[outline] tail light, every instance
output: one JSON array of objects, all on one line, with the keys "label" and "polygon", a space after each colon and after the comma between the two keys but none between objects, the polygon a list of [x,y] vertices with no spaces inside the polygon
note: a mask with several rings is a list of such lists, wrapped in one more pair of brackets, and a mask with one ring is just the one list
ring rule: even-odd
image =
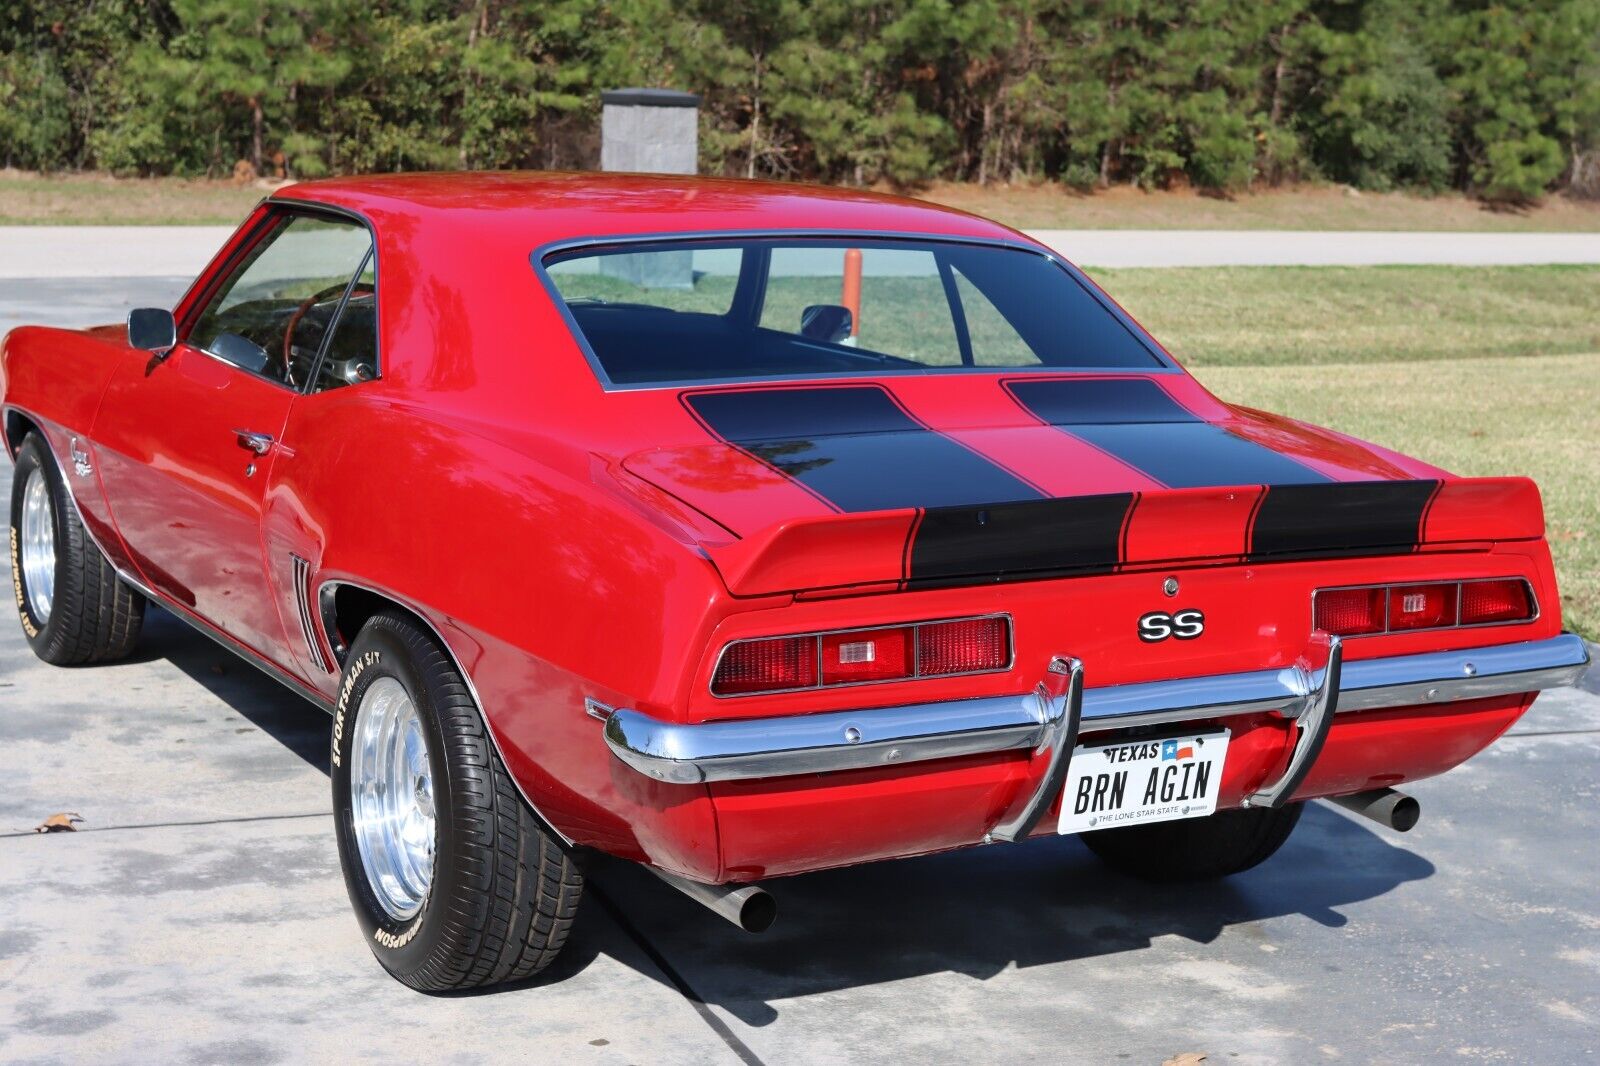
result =
[{"label": "tail light", "polygon": [[918,627],[918,659],[922,676],[950,675],[1005,669],[1009,664],[1010,655],[1009,624],[1006,618],[992,617],[927,624]]},{"label": "tail light", "polygon": [[1006,670],[1011,664],[1010,619],[1004,615],[736,641],[725,647],[710,684],[713,695],[731,696]]},{"label": "tail light", "polygon": [[748,641],[728,645],[719,664],[713,690],[719,694],[726,695],[814,687],[818,676],[817,636],[807,636]]},{"label": "tail light", "polygon": [[1527,583],[1519,579],[1472,582],[1463,585],[1460,605],[1461,625],[1474,625],[1530,620],[1535,614],[1531,591]]},{"label": "tail light", "polygon": [[1317,590],[1313,598],[1313,627],[1342,637],[1530,621],[1537,616],[1537,604],[1528,581],[1520,578],[1355,587]]},{"label": "tail light", "polygon": [[1365,588],[1318,590],[1314,598],[1314,629],[1338,635],[1360,635],[1383,632],[1386,625],[1387,590],[1381,587]]}]

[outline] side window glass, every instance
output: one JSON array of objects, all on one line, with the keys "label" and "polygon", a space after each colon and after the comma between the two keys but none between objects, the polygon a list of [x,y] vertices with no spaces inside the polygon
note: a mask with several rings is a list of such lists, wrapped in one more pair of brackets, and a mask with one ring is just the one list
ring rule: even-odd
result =
[{"label": "side window glass", "polygon": [[312,391],[318,392],[375,379],[378,375],[376,267],[375,257],[369,255],[356,279],[348,300],[340,311],[323,359],[318,368]]},{"label": "side window glass", "polygon": [[324,338],[351,279],[371,251],[369,231],[354,223],[296,214],[263,238],[225,281],[197,319],[186,341],[242,369],[297,388],[310,374]]},{"label": "side window glass", "polygon": [[970,339],[974,366],[1019,367],[1040,364],[1040,359],[1027,342],[984,294],[956,266],[953,270],[954,282],[963,310]]}]

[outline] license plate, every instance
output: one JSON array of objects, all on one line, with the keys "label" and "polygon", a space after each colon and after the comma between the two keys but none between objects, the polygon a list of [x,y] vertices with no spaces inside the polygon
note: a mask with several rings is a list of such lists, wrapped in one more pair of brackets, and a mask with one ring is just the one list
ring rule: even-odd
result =
[{"label": "license plate", "polygon": [[1126,741],[1078,746],[1073,753],[1063,797],[1058,831],[1062,834],[1210,815],[1215,811],[1230,731],[1224,730],[1159,739]]}]

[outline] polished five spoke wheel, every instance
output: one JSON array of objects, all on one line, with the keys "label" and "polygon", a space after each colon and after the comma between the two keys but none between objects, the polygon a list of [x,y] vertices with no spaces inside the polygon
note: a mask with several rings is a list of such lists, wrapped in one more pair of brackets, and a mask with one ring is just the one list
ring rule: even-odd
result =
[{"label": "polished five spoke wheel", "polygon": [[396,921],[408,921],[421,909],[432,881],[436,846],[436,817],[427,741],[414,703],[400,682],[392,677],[382,677],[363,693],[356,716],[350,783],[354,834],[368,882],[384,911]]},{"label": "polished five spoke wheel", "polygon": [[356,915],[378,960],[396,977],[417,990],[448,991],[524,980],[548,966],[562,948],[577,908],[583,881],[571,855],[544,828],[501,761],[465,678],[436,634],[401,612],[380,611],[364,622],[346,654],[332,738],[331,787],[341,865]]},{"label": "polished five spoke wheel", "polygon": [[48,622],[53,604],[56,568],[55,525],[46,473],[42,467],[35,467],[28,475],[23,491],[21,512],[19,554],[29,608],[41,624]]}]

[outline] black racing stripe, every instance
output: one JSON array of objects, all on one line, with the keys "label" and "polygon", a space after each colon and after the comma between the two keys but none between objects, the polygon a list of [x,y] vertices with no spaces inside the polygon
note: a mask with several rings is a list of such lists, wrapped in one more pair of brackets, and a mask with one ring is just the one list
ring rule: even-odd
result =
[{"label": "black racing stripe", "polygon": [[1279,452],[1200,419],[1178,403],[1154,381],[1136,378],[1047,381],[1012,381],[1005,384],[1017,402],[1040,419],[1086,441],[1138,469],[1170,488],[1265,484],[1325,483],[1330,478]]},{"label": "black racing stripe", "polygon": [[850,512],[973,505],[1040,499],[1044,494],[1012,473],[912,418],[887,391],[878,386],[775,388],[686,393],[682,401],[713,434],[773,466],[840,510]]},{"label": "black racing stripe", "polygon": [[916,587],[995,582],[1070,573],[1104,573],[1114,570],[1119,561],[1121,538],[1126,518],[1136,502],[1137,494],[1121,493],[1014,503],[989,507],[938,508],[926,511],[915,531],[908,559],[907,586]]},{"label": "black racing stripe", "polygon": [[1282,485],[1269,488],[1252,525],[1249,557],[1253,560],[1273,558],[1370,554],[1413,551],[1420,542],[1422,519],[1440,483],[1436,480],[1333,483],[1324,485]]}]

